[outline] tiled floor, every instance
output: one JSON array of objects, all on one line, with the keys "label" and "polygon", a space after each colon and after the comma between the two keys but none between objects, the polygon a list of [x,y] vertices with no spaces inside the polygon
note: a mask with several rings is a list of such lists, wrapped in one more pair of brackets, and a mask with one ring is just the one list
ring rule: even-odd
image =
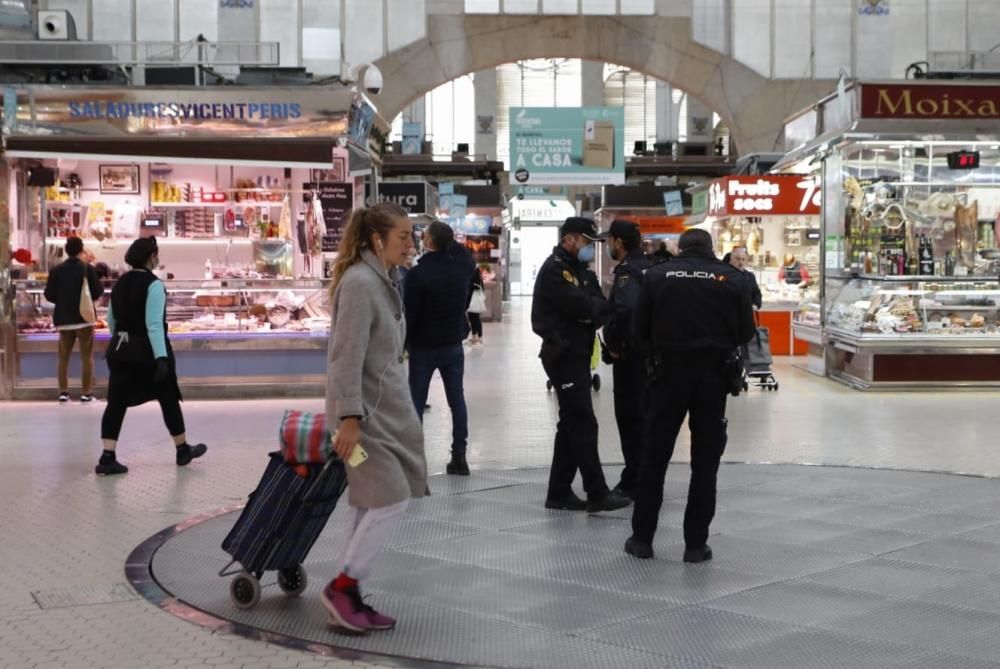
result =
[{"label": "tiled floor", "polygon": [[[243,666],[247,667],[350,666],[350,661],[331,660],[202,630],[152,607],[122,588],[124,559],[134,547],[161,529],[195,515],[242,501],[256,482],[273,447],[280,413],[289,405],[318,411],[322,401],[189,402],[184,406],[191,438],[210,443],[210,454],[187,470],[177,470],[157,409],[150,405],[129,413],[119,453],[133,471],[120,479],[97,479],[91,472],[100,448],[98,437],[101,405],[0,404],[0,659],[0,667]],[[730,439],[726,459],[735,462],[806,463],[959,472],[1000,477],[1000,449],[996,449],[996,392],[861,394],[810,376],[782,360],[775,367],[782,386],[778,393],[755,392],[730,402]],[[466,386],[472,420],[469,458],[475,468],[545,466],[549,458],[556,403],[547,393],[523,305],[515,304],[508,323],[486,325],[486,344],[469,350]],[[796,504],[792,528],[809,533],[816,546],[836,541],[860,547],[877,542],[883,550],[913,550],[901,562],[932,570],[960,553],[989,564],[996,554],[995,533],[961,525],[962,542],[907,549],[913,515],[884,508],[934,511],[940,527],[950,527],[971,503],[998,519],[1000,503],[991,487],[973,479],[960,496],[944,490],[913,491],[906,486],[876,485],[880,472],[853,474],[873,476],[871,488],[855,489],[843,503]],[[792,494],[779,480],[764,484],[769,494],[758,496],[752,490],[732,491],[714,529],[756,532],[746,543],[781,540],[782,532],[794,531],[753,517],[787,511]],[[447,458],[448,415],[440,385],[435,382],[425,428],[431,469],[440,473]],[[979,583],[953,583],[912,615],[927,621],[953,604],[996,589],[995,579]],[[609,370],[603,369],[606,389],[594,395],[602,426],[601,449],[607,461],[617,460]],[[832,573],[822,586],[849,589],[856,579],[869,579],[873,587],[892,588],[893,575]],[[747,655],[747,663],[767,667],[769,654],[794,660],[797,645],[787,638]],[[904,642],[916,631],[905,625],[888,625],[877,644]],[[861,609],[844,623],[857,630],[880,617]],[[837,645],[830,634],[805,631],[818,644]],[[806,471],[815,486],[831,486],[819,469]],[[856,526],[849,535],[839,535],[830,527],[845,523]],[[918,658],[903,666],[936,667],[928,658]],[[675,458],[684,460],[687,441],[681,441]],[[573,531],[559,526],[552,535]]]}]

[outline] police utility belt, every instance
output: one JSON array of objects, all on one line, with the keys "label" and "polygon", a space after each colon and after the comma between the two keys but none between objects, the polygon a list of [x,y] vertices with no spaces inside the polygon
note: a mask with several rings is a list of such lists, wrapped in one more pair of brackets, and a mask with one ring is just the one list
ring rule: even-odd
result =
[{"label": "police utility belt", "polygon": [[[741,352],[738,348],[723,356],[720,353],[721,370],[728,395],[738,396],[744,388],[744,363]],[[654,352],[645,360],[647,378],[650,383],[661,381],[664,377],[670,353]],[[676,352],[677,356],[682,353]]]}]

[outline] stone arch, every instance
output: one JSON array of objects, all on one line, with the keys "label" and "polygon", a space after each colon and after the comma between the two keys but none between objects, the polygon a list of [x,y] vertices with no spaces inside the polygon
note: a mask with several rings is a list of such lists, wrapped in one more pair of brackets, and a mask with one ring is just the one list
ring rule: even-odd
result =
[{"label": "stone arch", "polygon": [[384,76],[384,92],[376,99],[381,114],[390,121],[411,102],[435,88],[466,74],[525,59],[566,57],[615,63],[655,77],[687,92],[715,111],[729,127],[733,141],[741,152],[781,150],[777,145],[784,118],[834,89],[835,81],[768,80],[737,61],[693,41],[690,19],[666,17],[584,16],[492,16],[462,15],[428,15],[427,38],[391,53],[376,62]]}]

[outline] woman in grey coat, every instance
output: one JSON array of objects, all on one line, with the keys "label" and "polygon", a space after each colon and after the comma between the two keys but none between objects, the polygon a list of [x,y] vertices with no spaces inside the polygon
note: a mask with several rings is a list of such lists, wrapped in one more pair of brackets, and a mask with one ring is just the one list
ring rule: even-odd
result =
[{"label": "woman in grey coat", "polygon": [[[413,247],[412,225],[405,211],[391,202],[353,211],[339,248],[331,289],[332,320],[328,351],[326,410],[338,456],[347,463],[348,497],[353,530],[341,554],[339,575],[324,588],[321,597],[336,630],[357,635],[394,627],[395,620],[376,611],[361,600],[360,583],[368,577],[373,562],[399,522],[410,499],[427,495],[427,470],[421,425],[409,394],[404,353],[405,323],[402,300],[395,286],[398,266],[405,264]],[[368,459],[360,459],[362,449]]]}]

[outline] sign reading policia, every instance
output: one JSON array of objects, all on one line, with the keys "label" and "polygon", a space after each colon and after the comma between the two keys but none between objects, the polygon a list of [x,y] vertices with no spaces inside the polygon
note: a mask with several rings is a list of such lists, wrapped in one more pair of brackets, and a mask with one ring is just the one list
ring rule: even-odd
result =
[{"label": "sign reading policia", "polygon": [[510,165],[511,183],[519,185],[616,185],[625,183],[624,132],[624,109],[608,107],[564,108],[515,108],[510,109]]}]

